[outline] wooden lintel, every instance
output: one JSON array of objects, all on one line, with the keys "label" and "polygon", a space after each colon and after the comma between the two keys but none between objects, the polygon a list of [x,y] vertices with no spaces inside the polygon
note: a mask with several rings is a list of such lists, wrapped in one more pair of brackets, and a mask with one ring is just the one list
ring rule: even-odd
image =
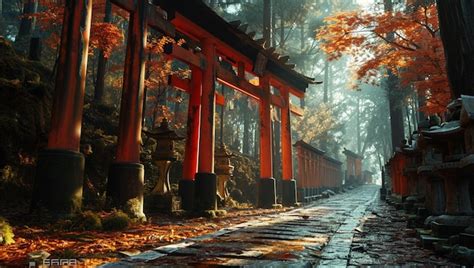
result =
[{"label": "wooden lintel", "polygon": [[194,53],[190,50],[184,48],[173,43],[172,50],[170,53],[170,55],[177,59],[186,63],[204,70],[206,66],[206,60],[203,55]]},{"label": "wooden lintel", "polygon": [[175,37],[176,33],[174,25],[170,22],[163,18],[161,13],[157,10],[155,6],[151,5],[149,5],[148,10],[147,23],[150,27],[155,29],[170,37]]},{"label": "wooden lintel", "polygon": [[282,97],[283,96],[275,95],[272,94],[271,97],[271,104],[276,106],[280,108],[283,108],[285,106],[285,102]]},{"label": "wooden lintel", "polygon": [[301,108],[292,104],[290,104],[290,111],[294,114],[299,116],[303,116],[304,114],[304,110]]},{"label": "wooden lintel", "polygon": [[239,91],[256,99],[261,99],[262,95],[262,90],[258,87],[252,84],[246,80],[233,74],[233,73],[223,68],[218,64],[216,64],[216,70],[218,81],[230,87]]},{"label": "wooden lintel", "polygon": [[215,94],[216,96],[216,105],[223,106],[225,105],[225,97],[223,95],[216,92]]},{"label": "wooden lintel", "polygon": [[170,79],[169,84],[174,87],[178,89],[189,93],[191,90],[190,82],[192,82],[188,79],[183,79],[177,76],[178,75],[173,75],[168,79]]},{"label": "wooden lintel", "polygon": [[129,12],[131,12],[135,10],[135,7],[134,0],[111,0],[111,3],[116,5],[121,8],[127,10]]}]

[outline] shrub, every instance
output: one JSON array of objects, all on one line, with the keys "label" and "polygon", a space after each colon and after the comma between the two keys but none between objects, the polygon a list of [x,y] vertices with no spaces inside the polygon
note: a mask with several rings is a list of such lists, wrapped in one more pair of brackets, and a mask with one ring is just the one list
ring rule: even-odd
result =
[{"label": "shrub", "polygon": [[100,217],[98,214],[91,211],[85,211],[85,212],[81,214],[81,226],[83,230],[98,230],[102,229],[102,222]]},{"label": "shrub", "polygon": [[117,211],[113,211],[113,213],[105,218],[103,219],[102,224],[103,229],[107,231],[113,231],[124,230],[128,228],[130,224],[131,220],[127,214],[119,210]]},{"label": "shrub", "polygon": [[14,234],[12,228],[9,224],[4,218],[0,217],[0,244],[4,244],[6,245],[14,243],[14,238],[13,240]]}]

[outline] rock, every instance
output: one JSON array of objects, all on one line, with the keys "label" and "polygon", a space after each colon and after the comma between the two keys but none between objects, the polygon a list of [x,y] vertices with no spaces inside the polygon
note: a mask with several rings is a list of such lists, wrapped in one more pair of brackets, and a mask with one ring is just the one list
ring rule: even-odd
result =
[{"label": "rock", "polygon": [[336,193],[334,191],[330,190],[326,190],[327,193],[332,196],[336,195]]},{"label": "rock", "polygon": [[36,261],[41,261],[48,258],[51,254],[46,251],[42,250],[38,250],[40,251],[35,251],[27,254],[29,260]]},{"label": "rock", "polygon": [[451,253],[451,257],[456,261],[466,265],[474,265],[474,250],[466,248],[467,247],[458,246],[454,246],[452,249]]}]

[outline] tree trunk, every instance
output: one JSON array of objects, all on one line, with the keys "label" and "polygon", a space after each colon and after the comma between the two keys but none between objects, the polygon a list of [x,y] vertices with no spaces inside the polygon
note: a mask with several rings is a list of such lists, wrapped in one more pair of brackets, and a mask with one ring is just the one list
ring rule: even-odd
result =
[{"label": "tree trunk", "polygon": [[275,6],[275,2],[273,6],[272,4],[271,13],[271,35],[272,47],[276,47],[276,17]]},{"label": "tree trunk", "polygon": [[362,148],[361,139],[361,129],[360,122],[361,124],[360,116],[361,118],[360,111],[360,97],[358,94],[357,99],[357,108],[356,115],[357,133],[357,152],[360,156]]},{"label": "tree trunk", "polygon": [[444,47],[447,65],[448,76],[453,96],[457,99],[461,94],[470,95],[474,95],[474,5],[474,1],[470,0],[437,0],[441,36]]},{"label": "tree trunk", "polygon": [[[387,90],[389,99],[390,115],[391,128],[392,148],[393,153],[404,138],[404,122],[402,106],[402,98],[400,97],[400,93],[399,82],[398,77],[394,75],[391,71],[387,70],[388,74],[387,83]],[[393,5],[392,0],[384,0],[384,7],[385,11],[389,12],[393,11]],[[388,33],[387,39],[392,40],[394,37],[394,33]]]},{"label": "tree trunk", "polygon": [[279,47],[282,49],[285,47],[285,32],[284,15],[284,11],[283,7],[280,7],[280,41]]},{"label": "tree trunk", "polygon": [[329,75],[329,62],[326,58],[324,68],[324,76],[323,89],[324,91],[323,102],[326,103],[328,102],[328,93]]},{"label": "tree trunk", "polygon": [[29,47],[28,43],[31,35],[35,27],[36,19],[28,16],[37,12],[38,4],[38,0],[29,0],[24,3],[23,9],[22,16],[17,36],[15,40],[15,46],[17,49],[26,53]]},{"label": "tree trunk", "polygon": [[[100,50],[99,55],[97,71],[97,79],[95,85],[94,98],[94,102],[98,104],[100,104],[104,103],[105,80],[105,77],[107,65],[107,59],[104,54],[103,50]],[[108,23],[111,22],[112,18],[112,5],[110,1],[111,0],[106,0],[105,11],[104,22]]]},{"label": "tree trunk", "polygon": [[271,19],[271,0],[264,0],[263,3],[263,37],[265,41],[265,45],[266,47],[270,47],[271,43],[271,24],[272,26]]}]

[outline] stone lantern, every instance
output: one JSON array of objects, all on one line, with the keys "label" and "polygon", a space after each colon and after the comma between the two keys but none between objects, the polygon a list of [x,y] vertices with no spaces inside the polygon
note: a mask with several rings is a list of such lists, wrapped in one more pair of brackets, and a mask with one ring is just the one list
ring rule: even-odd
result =
[{"label": "stone lantern", "polygon": [[225,144],[221,144],[220,148],[216,151],[215,156],[216,163],[215,168],[215,172],[217,176],[217,193],[222,200],[227,199],[229,195],[226,187],[226,183],[230,178],[233,174],[234,166],[231,166],[230,159],[233,155],[227,148]]},{"label": "stone lantern", "polygon": [[172,194],[169,178],[170,169],[172,165],[177,159],[174,147],[175,141],[185,139],[177,135],[176,132],[169,128],[168,120],[165,117],[158,128],[153,132],[147,132],[148,135],[157,141],[156,148],[153,154],[152,159],[154,163],[159,169],[159,175],[155,186],[152,191],[152,196],[154,196],[153,207],[168,209],[171,209],[171,211],[178,210],[179,205],[176,205],[177,201],[177,197]]}]

